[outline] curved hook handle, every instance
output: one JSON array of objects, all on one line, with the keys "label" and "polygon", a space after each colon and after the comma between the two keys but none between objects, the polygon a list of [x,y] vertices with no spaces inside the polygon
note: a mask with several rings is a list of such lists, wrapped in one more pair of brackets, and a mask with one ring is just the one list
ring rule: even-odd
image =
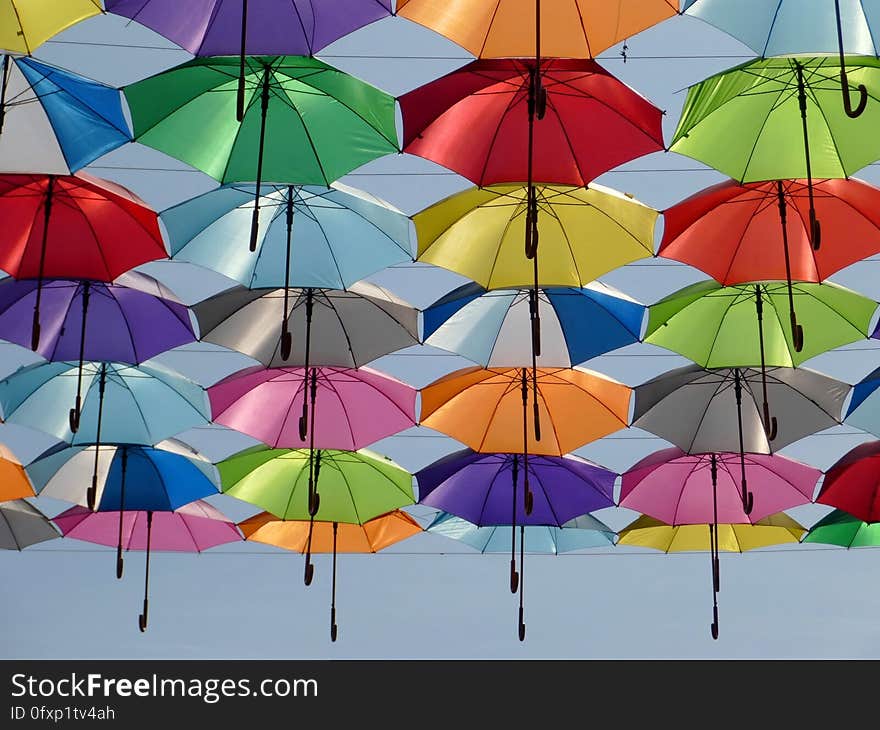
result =
[{"label": "curved hook handle", "polygon": [[144,598],[143,609],[142,614],[139,614],[138,621],[139,629],[141,633],[145,632],[148,624],[148,599]]},{"label": "curved hook handle", "polygon": [[288,329],[288,321],[285,317],[282,327],[280,350],[282,361],[288,361],[292,350],[292,336]]},{"label": "curved hook handle", "polygon": [[519,609],[519,614],[518,637],[520,642],[524,641],[526,634],[526,626],[524,622],[524,610],[521,606]]},{"label": "curved hook handle", "polygon": [[32,324],[31,349],[36,352],[38,348],[40,339],[40,332],[41,328],[40,323],[40,317],[39,310],[35,309],[34,312]]},{"label": "curved hook handle", "polygon": [[331,610],[330,637],[332,642],[336,642],[338,633],[338,627],[336,623],[336,610],[334,606]]},{"label": "curved hook handle", "polygon": [[121,547],[118,547],[117,553],[116,570],[116,575],[117,579],[122,579],[123,575],[124,567],[124,560]]},{"label": "curved hook handle", "polygon": [[[308,432],[308,422],[306,413],[303,413],[299,418],[298,424],[298,428],[299,436],[301,441],[305,442]],[[304,412],[306,408],[304,404]]]},{"label": "curved hook handle", "polygon": [[857,89],[859,96],[858,104],[853,109],[850,93],[850,89],[845,68],[842,65],[840,76],[844,110],[848,117],[854,119],[859,117],[865,110],[868,100],[868,92],[865,84],[858,84]]},{"label": "curved hook handle", "polygon": [[304,583],[307,587],[311,584],[314,576],[314,565],[311,561],[309,556],[307,556],[305,565],[304,574]]},{"label": "curved hook handle", "polygon": [[313,492],[309,497],[309,503],[308,507],[310,516],[315,517],[319,510],[320,504],[320,496],[317,492]]},{"label": "curved hook handle", "polygon": [[69,427],[71,432],[75,434],[78,430],[80,421],[80,416],[81,400],[79,396],[76,397],[76,406],[69,410]]},{"label": "curved hook handle", "polygon": [[259,230],[259,205],[256,201],[253,209],[249,245],[249,252],[256,252]]},{"label": "curved hook handle", "polygon": [[512,558],[510,568],[510,590],[513,595],[518,591],[519,581],[519,575],[516,569],[516,562],[514,558]]},{"label": "curved hook handle", "polygon": [[92,476],[92,482],[91,486],[87,490],[87,505],[90,510],[94,511],[96,502],[97,488],[97,477],[94,473]]},{"label": "curved hook handle", "polygon": [[527,486],[524,496],[524,509],[526,515],[531,515],[533,511],[534,503],[534,493]]},{"label": "curved hook handle", "polygon": [[770,415],[769,408],[769,404],[765,401],[763,404],[763,424],[766,435],[769,441],[775,440],[778,432],[778,422],[776,417]]},{"label": "curved hook handle", "polygon": [[743,501],[743,507],[745,515],[750,515],[753,509],[754,505],[754,494],[750,491],[746,491]]},{"label": "curved hook handle", "polygon": [[792,330],[793,340],[794,347],[796,352],[800,352],[803,350],[804,342],[804,338],[803,327],[799,324],[795,324]]},{"label": "curved hook handle", "polygon": [[810,210],[810,222],[811,242],[813,250],[817,251],[820,249],[822,236],[821,229],[821,224],[819,220],[816,216],[815,210]]},{"label": "curved hook handle", "polygon": [[711,625],[711,633],[713,640],[717,640],[719,635],[719,631],[718,610],[717,606],[713,606],[713,621]]}]

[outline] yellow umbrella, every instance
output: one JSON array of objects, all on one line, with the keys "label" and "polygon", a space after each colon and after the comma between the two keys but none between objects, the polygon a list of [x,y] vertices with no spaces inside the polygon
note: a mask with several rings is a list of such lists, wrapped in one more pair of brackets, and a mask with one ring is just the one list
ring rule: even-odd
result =
[{"label": "yellow umbrella", "polygon": [[0,49],[14,53],[30,54],[46,41],[58,33],[85,19],[103,13],[99,0],[0,0]]},{"label": "yellow umbrella", "polygon": [[332,553],[333,558],[330,627],[331,641],[337,641],[336,609],[336,557],[338,552],[357,553],[374,553],[417,534],[423,531],[420,525],[406,513],[400,510],[395,510],[365,522],[361,525],[341,522],[316,521],[312,526],[308,520],[283,520],[268,512],[262,512],[245,520],[238,525],[247,540],[271,545],[298,552]]},{"label": "yellow umbrella", "polygon": [[[537,218],[541,254],[538,264],[538,282],[541,287],[564,286],[582,287],[606,273],[627,263],[652,256],[655,226],[659,213],[627,195],[592,183],[588,188],[553,185],[537,185],[538,208],[545,213]],[[418,240],[418,260],[451,270],[475,281],[487,289],[534,287],[534,262],[523,255],[528,189],[526,184],[504,184],[466,190],[437,203],[414,216]]]},{"label": "yellow umbrella", "polygon": [[751,524],[700,524],[671,526],[646,515],[641,516],[619,533],[618,545],[625,545],[650,548],[666,552],[680,552],[707,551],[711,553],[713,593],[713,620],[710,628],[713,639],[717,639],[719,629],[717,595],[720,589],[720,569],[717,556],[718,551],[739,552],[788,543],[797,543],[808,530],[784,513],[776,513]]}]

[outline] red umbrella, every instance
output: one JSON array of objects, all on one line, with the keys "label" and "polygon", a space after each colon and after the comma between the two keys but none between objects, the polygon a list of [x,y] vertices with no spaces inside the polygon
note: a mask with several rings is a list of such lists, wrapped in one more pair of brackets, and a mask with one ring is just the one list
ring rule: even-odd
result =
[{"label": "red umbrella", "polygon": [[868,523],[880,522],[880,441],[871,441],[858,446],[847,453],[828,470],[816,502],[838,508]]},{"label": "red umbrella", "polygon": [[[478,60],[400,97],[404,131],[404,152],[424,157],[451,169],[481,186],[511,182],[522,182],[528,180],[529,93],[536,61],[529,59]],[[546,93],[546,112],[539,124],[534,124],[534,160],[533,179],[539,182],[583,186],[608,170],[643,155],[664,149],[661,111],[592,60],[542,59],[540,66],[541,84]]]},{"label": "red umbrella", "polygon": [[32,334],[32,348],[36,351],[39,341],[39,311],[43,279],[48,278],[64,278],[109,282],[137,265],[168,256],[160,231],[157,214],[131,192],[116,184],[80,173],[72,176],[29,174],[0,175],[0,268],[18,279],[38,279]]},{"label": "red umbrella", "polygon": [[813,181],[813,199],[817,217],[823,221],[822,246],[817,249],[811,244],[810,215],[810,196],[807,181],[794,179],[740,184],[731,180],[709,187],[664,212],[665,232],[657,255],[688,264],[705,272],[725,286],[764,280],[787,280],[793,337],[797,351],[803,335],[797,321],[791,289],[791,281],[820,282],[836,272],[860,260],[880,252],[880,189],[857,179],[834,179]]}]

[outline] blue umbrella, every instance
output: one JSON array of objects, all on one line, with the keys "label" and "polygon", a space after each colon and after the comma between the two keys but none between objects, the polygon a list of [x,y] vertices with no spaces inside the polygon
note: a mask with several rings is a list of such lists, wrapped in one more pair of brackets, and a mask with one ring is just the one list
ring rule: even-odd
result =
[{"label": "blue umbrella", "polygon": [[849,403],[844,418],[844,423],[858,428],[874,435],[880,437],[880,389],[880,368],[877,368],[853,386]]},{"label": "blue umbrella", "polygon": [[63,175],[71,174],[106,153],[130,141],[132,137],[123,112],[119,90],[28,57],[3,56],[0,60],[0,155],[4,172],[39,172]]},{"label": "blue umbrella", "polygon": [[[93,501],[88,493],[95,489],[94,502],[96,511],[120,511],[117,557],[117,577],[121,579],[123,571],[122,545],[124,511],[173,511],[191,502],[219,492],[216,469],[209,463],[160,449],[128,445],[98,445],[65,448],[35,461],[26,469],[38,494],[85,505]],[[86,488],[90,472],[96,475],[92,487]]]},{"label": "blue umbrella", "polygon": [[[833,4],[828,0],[753,0],[734,2],[730,0],[683,0],[682,11],[699,18],[722,30],[748,46],[762,57],[793,55],[801,53],[818,54],[838,53],[840,60],[843,103],[847,115],[854,118],[860,115],[868,102],[867,88],[862,84],[852,89],[848,84],[844,56],[848,54],[879,57],[880,53],[876,40],[880,27],[880,2],[876,0],[834,0]],[[851,95],[852,91],[858,91],[858,99],[854,105]]]},{"label": "blue umbrella", "polygon": [[[556,554],[591,548],[613,546],[616,534],[606,525],[591,515],[584,515],[571,520],[562,527],[548,526],[524,526],[524,552],[546,554]],[[510,525],[478,526],[452,514],[440,511],[426,530],[464,543],[483,553],[503,553],[509,551],[509,537]]]},{"label": "blue umbrella", "polygon": [[[520,335],[530,319],[533,298],[531,289],[508,289],[488,291],[476,284],[466,284],[452,291],[425,310],[423,316],[425,344],[457,353],[485,367],[519,366],[531,357],[531,344]],[[637,342],[641,334],[645,307],[613,289],[596,283],[583,288],[548,288],[538,290],[538,305],[542,331],[536,361],[536,366],[555,367],[570,367],[618,348]]]}]

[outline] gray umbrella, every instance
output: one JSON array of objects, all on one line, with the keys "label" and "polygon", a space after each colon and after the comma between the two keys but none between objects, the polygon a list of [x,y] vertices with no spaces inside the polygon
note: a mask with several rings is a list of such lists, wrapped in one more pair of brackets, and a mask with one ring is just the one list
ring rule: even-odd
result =
[{"label": "gray umbrella", "polygon": [[31,545],[61,537],[55,525],[41,512],[23,499],[0,503],[0,549],[9,550],[21,550]]},{"label": "gray umbrella", "polygon": [[[632,426],[641,428],[667,440],[689,453],[739,452],[741,456],[741,480],[743,507],[747,515],[751,512],[752,498],[746,483],[744,453],[770,453],[804,437],[842,422],[844,401],[850,390],[849,385],[807,369],[777,367],[765,369],[739,368],[704,369],[696,365],[689,365],[663,374],[635,388]],[[763,419],[763,394],[765,386],[768,400],[772,401],[777,427],[771,447]]]}]

